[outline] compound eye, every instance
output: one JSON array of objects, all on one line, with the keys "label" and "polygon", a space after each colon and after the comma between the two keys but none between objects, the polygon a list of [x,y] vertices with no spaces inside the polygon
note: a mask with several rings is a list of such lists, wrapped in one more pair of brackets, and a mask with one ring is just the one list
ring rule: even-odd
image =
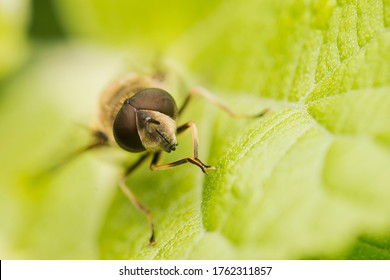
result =
[{"label": "compound eye", "polygon": [[113,125],[113,131],[114,137],[119,146],[124,149],[128,151],[133,153],[145,151],[145,149],[142,144],[137,130],[136,117],[136,109],[129,104],[125,102],[115,118]]},{"label": "compound eye", "polygon": [[158,88],[147,88],[140,91],[128,100],[129,104],[138,110],[147,110],[156,111],[164,114],[170,117],[174,120],[176,120],[178,115],[178,110],[175,102],[171,95],[167,92],[162,89]]}]

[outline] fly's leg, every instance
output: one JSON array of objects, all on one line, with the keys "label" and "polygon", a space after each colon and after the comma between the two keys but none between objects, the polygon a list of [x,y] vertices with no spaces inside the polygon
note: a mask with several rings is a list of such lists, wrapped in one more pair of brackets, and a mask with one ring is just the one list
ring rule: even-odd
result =
[{"label": "fly's leg", "polygon": [[206,99],[221,109],[226,113],[232,117],[235,118],[257,118],[261,117],[266,114],[269,110],[270,109],[266,109],[260,112],[255,114],[251,114],[237,113],[232,110],[226,103],[214,95],[204,88],[202,87],[194,87],[190,92],[179,110],[179,115],[183,114],[182,113],[188,105],[190,100],[197,95],[199,95]]},{"label": "fly's leg", "polygon": [[148,153],[140,157],[137,161],[127,168],[126,172],[124,173],[119,182],[119,186],[122,191],[125,195],[132,203],[133,205],[145,214],[148,220],[151,230],[151,235],[149,239],[149,245],[155,243],[155,230],[153,218],[151,213],[149,209],[142,204],[142,203],[131,190],[126,184],[126,178],[146,159],[147,159],[150,154]]},{"label": "fly's leg", "polygon": [[193,147],[193,156],[184,158],[173,162],[161,165],[157,165],[161,157],[161,152],[157,152],[154,156],[150,166],[150,170],[161,170],[174,167],[188,162],[200,167],[203,172],[207,175],[207,170],[211,169],[215,169],[214,167],[204,164],[198,157],[198,139],[197,130],[196,126],[194,122],[190,121],[190,122],[184,124],[177,128],[177,134],[179,134],[186,130],[186,129],[191,128],[192,133]]},{"label": "fly's leg", "polygon": [[59,170],[64,166],[75,159],[82,154],[91,150],[95,150],[95,149],[108,146],[108,138],[105,133],[104,133],[100,131],[94,131],[93,134],[93,139],[90,144],[77,150],[70,154],[66,157],[62,159],[59,163],[55,164],[45,171],[45,173],[53,173]]}]

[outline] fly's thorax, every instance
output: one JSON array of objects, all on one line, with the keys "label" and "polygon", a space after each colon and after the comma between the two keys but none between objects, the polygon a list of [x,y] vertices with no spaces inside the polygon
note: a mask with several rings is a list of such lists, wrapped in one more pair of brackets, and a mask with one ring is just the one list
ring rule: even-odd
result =
[{"label": "fly's thorax", "polygon": [[137,126],[138,134],[145,149],[152,152],[162,151],[170,152],[175,149],[177,145],[176,134],[176,121],[169,116],[157,111],[151,110],[138,110],[136,114],[137,122]]}]

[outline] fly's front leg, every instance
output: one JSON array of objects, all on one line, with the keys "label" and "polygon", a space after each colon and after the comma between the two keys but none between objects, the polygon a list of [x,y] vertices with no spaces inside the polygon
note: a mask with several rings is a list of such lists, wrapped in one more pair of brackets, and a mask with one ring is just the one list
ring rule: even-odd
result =
[{"label": "fly's front leg", "polygon": [[193,145],[193,157],[188,157],[169,163],[161,165],[157,165],[161,157],[161,152],[157,152],[153,158],[150,168],[152,170],[160,170],[174,167],[188,162],[192,164],[196,165],[201,168],[202,171],[206,174],[207,174],[207,170],[211,169],[215,169],[214,167],[204,164],[198,157],[198,138],[197,131],[195,123],[191,121],[177,128],[177,134],[179,134],[186,130],[186,129],[191,128],[192,133]]},{"label": "fly's front leg", "polygon": [[132,203],[132,204],[146,215],[151,229],[151,235],[149,239],[149,243],[150,245],[154,243],[155,241],[155,236],[154,223],[152,215],[149,209],[142,204],[141,202],[135,195],[128,187],[125,182],[127,177],[151,154],[147,153],[138,159],[138,161],[128,167],[126,171],[119,181],[119,186],[122,191],[126,196]]}]

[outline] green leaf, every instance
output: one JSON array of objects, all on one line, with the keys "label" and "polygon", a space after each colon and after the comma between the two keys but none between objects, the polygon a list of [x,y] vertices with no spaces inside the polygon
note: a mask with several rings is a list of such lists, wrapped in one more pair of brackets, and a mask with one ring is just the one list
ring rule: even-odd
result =
[{"label": "green leaf", "polygon": [[[274,110],[262,120],[247,121],[243,128],[238,129],[233,120],[220,116],[214,123],[208,117],[208,124],[213,131],[208,160],[218,169],[207,177],[201,199],[201,213],[195,210],[191,218],[180,219],[175,212],[153,209],[153,205],[162,205],[157,197],[148,201],[160,224],[158,244],[153,248],[140,245],[141,241],[136,238],[137,250],[132,246],[131,229],[127,225],[129,237],[122,243],[119,255],[110,249],[115,239],[111,237],[113,224],[126,223],[114,205],[108,217],[108,223],[102,235],[103,249],[103,257],[160,258],[302,258],[318,256],[329,258],[337,258],[344,253],[352,259],[355,253],[346,253],[362,233],[385,232],[389,229],[390,167],[390,97],[389,93],[390,61],[389,3],[381,1],[280,1],[248,1],[238,6],[233,0],[222,5],[210,17],[202,21],[171,48],[171,55],[184,62],[216,91],[232,94],[231,100],[238,110],[262,108],[261,101],[244,104],[237,101],[251,95],[268,97],[270,101],[262,100]],[[161,215],[169,217],[177,230],[167,230]],[[192,203],[186,204],[187,209],[197,208],[199,198],[195,195]],[[154,197],[147,191],[138,191],[142,197]],[[169,173],[165,176],[171,179],[181,175],[178,169],[179,174]],[[380,258],[380,255],[362,254],[368,258]],[[202,185],[192,184],[194,189],[203,189]],[[185,239],[184,245],[176,242]],[[170,207],[177,204],[171,200]]]},{"label": "green leaf", "polygon": [[388,233],[380,236],[364,236],[359,238],[355,245],[346,257],[349,259],[369,259],[390,260],[390,237]]},{"label": "green leaf", "polygon": [[[197,97],[179,121],[194,120],[198,126],[200,142],[199,158],[217,168],[206,176],[195,166],[185,165],[164,171],[150,172],[146,163],[127,179],[127,184],[152,212],[156,225],[156,245],[148,246],[150,230],[145,215],[133,207],[117,188],[119,172],[105,163],[113,150],[82,157],[48,182],[33,184],[22,176],[34,172],[60,153],[65,155],[87,141],[87,135],[78,135],[65,119],[91,120],[97,95],[116,74],[133,66],[120,64],[130,58],[116,49],[105,52],[77,45],[58,49],[51,46],[26,73],[7,88],[9,98],[2,105],[0,125],[9,137],[0,139],[1,166],[6,166],[0,185],[6,197],[0,204],[1,213],[11,210],[1,222],[0,248],[10,256],[34,258],[175,259],[304,259],[308,258],[389,259],[390,193],[390,1],[243,1],[223,1],[197,18],[186,4],[178,4],[175,18],[165,16],[163,7],[148,18],[145,31],[160,24],[161,37],[149,36],[147,32],[138,32],[141,14],[130,18],[126,7],[102,1],[67,7],[62,20],[78,38],[86,38],[120,47],[128,42],[122,37],[136,38],[146,49],[138,54],[138,46],[128,45],[132,57],[141,60],[165,48],[164,58],[173,65],[173,73],[184,77],[188,88],[198,82],[225,100],[235,111],[255,113],[269,107],[272,111],[260,119],[232,119]],[[165,162],[191,155],[192,146],[190,132],[180,136],[178,151],[165,156]],[[172,90],[179,103],[183,100],[185,90]],[[41,106],[35,111],[31,106],[30,91]],[[192,18],[177,29],[170,28],[188,17]],[[129,155],[129,162],[136,160],[137,155]],[[81,17],[87,21],[85,26],[80,25]],[[65,143],[62,150],[54,143]],[[123,25],[117,32],[107,32]],[[35,127],[41,127],[38,135]]]}]

